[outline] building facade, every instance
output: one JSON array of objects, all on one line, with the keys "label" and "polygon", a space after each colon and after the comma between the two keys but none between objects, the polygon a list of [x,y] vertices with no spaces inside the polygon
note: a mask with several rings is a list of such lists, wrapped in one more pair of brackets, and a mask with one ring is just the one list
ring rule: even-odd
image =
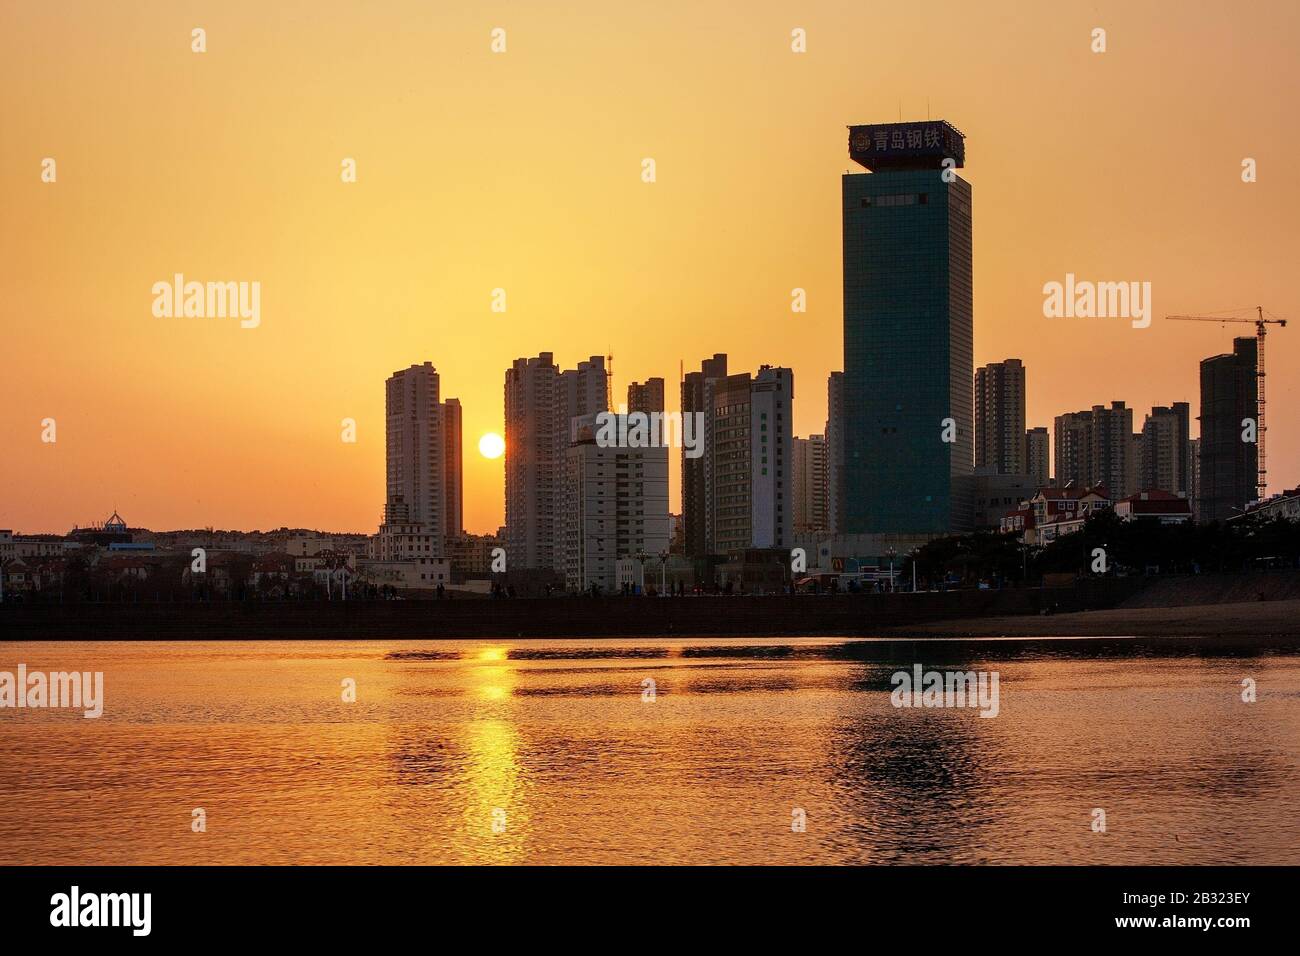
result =
[{"label": "building facade", "polygon": [[559,416],[556,405],[556,386],[559,373],[551,353],[541,353],[537,357],[516,359],[505,375],[505,515],[507,568],[552,569],[555,560],[557,531],[554,503],[559,487],[555,430]]},{"label": "building facade", "polygon": [[[562,517],[564,582],[568,589],[582,591],[594,588],[607,594],[618,589],[618,562],[622,559],[668,554],[671,531],[668,507],[668,449],[662,445],[647,447],[602,446],[594,438],[595,427],[579,427],[572,433],[576,439],[566,448],[562,486],[564,491]],[[620,423],[620,434],[626,427],[626,421]]]},{"label": "building facade", "polygon": [[663,378],[655,377],[647,379],[644,383],[631,382],[628,387],[627,398],[627,413],[642,413],[665,412],[665,384]]},{"label": "building facade", "polygon": [[431,361],[395,373],[386,381],[386,447],[387,503],[404,502],[406,521],[423,525],[440,543],[447,531],[445,446],[439,376]]},{"label": "building facade", "polygon": [[1013,358],[979,368],[975,374],[974,422],[975,432],[975,469],[988,469],[987,474],[1028,474],[1028,464],[1025,431],[1026,399],[1026,375],[1022,361]]},{"label": "building facade", "polygon": [[592,356],[572,370],[561,371],[553,361],[553,353],[545,352],[533,358],[518,358],[505,375],[505,419],[506,547],[508,567],[513,570],[548,570],[564,575],[565,561],[562,520],[565,497],[565,454],[571,439],[571,420],[608,410],[608,379],[603,356]]},{"label": "building facade", "polygon": [[751,437],[752,547],[787,549],[793,545],[793,509],[791,505],[793,424],[792,408],[794,395],[792,369],[763,366],[753,380],[751,404]]},{"label": "building facade", "polygon": [[447,538],[458,538],[464,533],[463,514],[463,461],[462,408],[458,399],[450,398],[442,402],[444,454],[444,492],[446,523],[444,533]]},{"label": "building facade", "polygon": [[1061,415],[1055,419],[1055,484],[1060,488],[1104,485],[1115,498],[1127,496],[1136,471],[1133,465],[1135,446],[1131,410],[1120,400],[1107,407],[1099,404],[1089,410]]},{"label": "building facade", "polygon": [[793,529],[796,534],[827,534],[827,503],[828,499],[826,442],[825,435],[811,435],[806,438],[792,438],[791,472],[793,523]]},{"label": "building facade", "polygon": [[827,490],[826,513],[827,532],[831,534],[840,533],[844,506],[843,502],[844,482],[844,420],[843,397],[843,372],[833,370],[828,377],[827,389],[828,411],[825,427],[826,445],[826,484]]},{"label": "building facade", "polygon": [[1189,491],[1187,471],[1190,441],[1190,405],[1185,402],[1177,402],[1169,406],[1154,407],[1144,420],[1141,436],[1141,455],[1138,486],[1129,493],[1155,489],[1177,494],[1185,494]]},{"label": "building facade", "polygon": [[1026,450],[1028,474],[1037,488],[1047,487],[1050,482],[1050,439],[1048,429],[1044,426],[1038,426],[1026,431]]},{"label": "building facade", "polygon": [[842,176],[845,456],[842,531],[849,533],[884,532],[941,534],[968,530],[972,524],[973,416],[971,185],[944,167],[945,160],[960,168],[964,162],[964,136],[945,121],[850,127],[850,157],[871,172]]},{"label": "building facade", "polygon": [[[693,557],[702,557],[709,554],[707,532],[707,502],[705,490],[706,454],[690,459],[683,453],[681,460],[681,490],[684,554]],[[712,358],[703,360],[700,370],[686,373],[681,384],[681,408],[683,421],[687,415],[700,414],[707,420],[710,405],[706,403],[706,386],[709,381],[727,377],[727,355],[717,352]]]},{"label": "building facade", "polygon": [[1200,364],[1200,389],[1201,403],[1197,518],[1202,521],[1225,520],[1241,512],[1258,495],[1258,444],[1244,439],[1249,435],[1246,419],[1258,423],[1257,380],[1257,351],[1255,338],[1235,338],[1233,352],[1205,359]]},{"label": "building facade", "polygon": [[790,503],[792,480],[792,422],[793,376],[790,369],[763,366],[755,377],[743,372],[707,382],[706,395],[711,404],[705,430],[705,463],[706,539],[707,554],[724,555],[747,548],[791,547],[793,539],[793,510]]}]

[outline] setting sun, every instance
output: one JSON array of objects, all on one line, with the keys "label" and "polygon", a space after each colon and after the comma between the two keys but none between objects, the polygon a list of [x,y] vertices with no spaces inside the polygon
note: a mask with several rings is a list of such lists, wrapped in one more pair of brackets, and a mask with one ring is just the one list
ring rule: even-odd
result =
[{"label": "setting sun", "polygon": [[505,449],[504,439],[498,434],[491,432],[485,434],[480,438],[478,446],[481,455],[488,459],[496,459],[501,457]]}]

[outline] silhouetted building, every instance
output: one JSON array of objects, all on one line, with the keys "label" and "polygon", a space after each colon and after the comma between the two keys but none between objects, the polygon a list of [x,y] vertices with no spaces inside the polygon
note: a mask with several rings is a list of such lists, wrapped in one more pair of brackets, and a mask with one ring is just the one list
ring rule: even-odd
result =
[{"label": "silhouetted building", "polygon": [[1109,408],[1099,404],[1089,410],[1061,415],[1055,419],[1055,484],[1060,488],[1105,485],[1114,497],[1123,497],[1130,493],[1129,484],[1134,478],[1135,471],[1131,463],[1135,448],[1131,409],[1126,408],[1124,402],[1116,401]]},{"label": "silhouetted building", "polygon": [[449,398],[442,403],[445,474],[444,478],[446,525],[445,534],[450,538],[459,538],[463,533],[463,460],[462,409],[458,398]]},{"label": "silhouetted building", "polygon": [[[706,460],[708,455],[706,442],[704,454],[693,459],[682,454],[682,515],[684,538],[684,553],[692,557],[702,557],[708,554],[707,529],[707,501],[705,493]],[[723,353],[716,353],[712,358],[703,360],[700,371],[694,371],[686,374],[681,385],[681,408],[683,420],[690,414],[701,413],[707,419],[711,405],[706,394],[708,382],[727,377],[727,356]],[[698,436],[697,440],[704,440],[704,436]]]},{"label": "silhouetted building", "polygon": [[654,377],[643,383],[632,382],[628,387],[627,406],[628,413],[641,413],[664,412],[665,408],[664,378]]},{"label": "silhouetted building", "polygon": [[826,442],[826,480],[827,492],[826,515],[827,533],[840,534],[844,511],[843,497],[844,491],[844,439],[843,372],[833,370],[828,377],[827,390],[828,394],[827,417],[825,428]]},{"label": "silhouetted building", "polygon": [[[563,502],[560,519],[565,587],[582,592],[595,586],[608,594],[618,587],[618,560],[668,553],[670,539],[670,524],[668,506],[668,448],[661,443],[653,446],[628,447],[598,444],[594,436],[597,430],[594,414],[574,421],[573,440],[566,449],[564,461]],[[621,432],[627,428],[626,416],[619,416]]]},{"label": "silhouetted building", "polygon": [[1258,467],[1258,444],[1244,440],[1251,423],[1258,423],[1256,344],[1255,338],[1234,338],[1233,352],[1205,359],[1200,364],[1201,413],[1200,417],[1199,484],[1198,520],[1207,521],[1224,520],[1243,510],[1257,495]]},{"label": "silhouetted building", "polygon": [[714,380],[707,391],[712,401],[711,415],[706,419],[706,459],[707,553],[721,556],[746,548],[789,548],[793,539],[793,510],[790,504],[792,480],[791,466],[793,378],[791,369],[763,366],[755,377],[745,373],[729,375],[726,379]]},{"label": "silhouetted building", "polygon": [[386,463],[387,485],[386,512],[400,503],[392,516],[408,523],[421,526],[437,544],[435,554],[441,554],[448,527],[446,488],[446,446],[443,423],[444,413],[440,398],[440,378],[432,363],[428,361],[394,373],[386,382]]},{"label": "silhouetted building", "polygon": [[505,410],[506,553],[509,570],[564,572],[564,550],[561,539],[564,492],[563,474],[572,418],[608,411],[608,382],[603,356],[595,355],[572,370],[560,371],[553,361],[553,353],[545,352],[534,358],[516,360],[505,375]]},{"label": "silhouetted building", "polygon": [[1035,488],[1047,487],[1050,482],[1050,439],[1048,429],[1044,426],[1038,426],[1026,431],[1025,437],[1028,475],[1032,478]]},{"label": "silhouetted building", "polygon": [[1190,406],[1185,402],[1176,402],[1169,406],[1154,407],[1144,420],[1141,441],[1141,457],[1137,490],[1157,489],[1173,493],[1186,493],[1188,489]]},{"label": "silhouetted building", "polygon": [[975,469],[987,468],[989,474],[1026,474],[1028,470],[1025,433],[1026,395],[1026,370],[1018,358],[980,367],[975,374],[975,403],[974,416],[975,438]]},{"label": "silhouetted building", "polygon": [[972,313],[971,188],[943,164],[964,165],[964,136],[947,122],[937,121],[849,127],[850,158],[872,172],[842,176],[845,458],[842,532],[941,533],[968,530],[973,520]]},{"label": "silhouetted building", "polygon": [[792,489],[793,529],[796,534],[811,533],[825,533],[827,529],[827,469],[825,435],[811,435],[806,438],[792,438]]}]

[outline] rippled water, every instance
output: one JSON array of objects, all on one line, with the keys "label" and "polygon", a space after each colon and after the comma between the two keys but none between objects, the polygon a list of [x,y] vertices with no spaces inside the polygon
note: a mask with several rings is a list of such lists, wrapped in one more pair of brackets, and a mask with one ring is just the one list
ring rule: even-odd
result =
[{"label": "rippled water", "polygon": [[[980,642],[639,640],[0,644],[0,670],[103,670],[107,702],[101,720],[56,711],[0,710],[0,863],[1231,863],[1300,863],[1300,657],[1293,652],[1229,653],[1194,644],[1052,640]],[[890,704],[890,675],[917,662],[935,668],[997,671],[1001,712],[990,720],[969,709],[897,709]],[[1258,702],[1241,701],[1241,681],[1257,681]],[[191,832],[192,809],[206,811],[207,832]],[[1094,807],[1106,811],[1106,833],[1093,833]],[[345,678],[356,680],[356,703],[341,700]],[[806,831],[792,830],[796,809],[806,813]]]}]

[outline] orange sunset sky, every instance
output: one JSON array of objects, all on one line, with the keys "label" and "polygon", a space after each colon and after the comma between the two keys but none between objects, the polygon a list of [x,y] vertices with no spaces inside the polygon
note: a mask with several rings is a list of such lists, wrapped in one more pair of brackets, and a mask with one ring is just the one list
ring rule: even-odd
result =
[{"label": "orange sunset sky", "polygon": [[[0,528],[61,532],[119,511],[133,526],[374,530],[384,499],[383,381],[393,370],[430,359],[464,409],[467,530],[492,531],[503,521],[502,463],[476,454],[479,435],[503,429],[503,371],[514,358],[551,350],[563,367],[612,350],[616,402],[630,381],[662,376],[675,409],[679,364],[725,350],[735,371],[779,363],[794,368],[796,435],[823,430],[827,373],[842,366],[839,177],[848,168],[846,124],[945,117],[967,135],[966,177],[974,186],[975,364],[1019,356],[1028,366],[1028,425],[1050,425],[1055,414],[1121,398],[1136,409],[1135,427],[1153,404],[1198,400],[1198,362],[1252,327],[1163,322],[1159,315],[1262,305],[1281,316],[1300,317],[1296,256],[1300,3],[1149,2],[661,2],[67,2],[2,1],[0,33]],[[1300,326],[1269,335],[1269,489],[1300,484]],[[1151,281],[1157,320],[1141,331],[1118,319],[1044,319],[1042,285],[1070,273],[1097,281]],[[261,282],[261,327],[243,331],[235,320],[154,318],[150,286],[179,272],[192,279]],[[808,314],[790,313],[793,287],[807,289]],[[357,159],[358,183],[340,182],[342,158]],[[1241,182],[1242,158],[1258,160],[1258,183]],[[43,418],[57,419],[57,444],[41,443]],[[207,53],[191,53],[192,28],[207,30]],[[492,28],[506,29],[507,53],[490,52]],[[344,417],[358,421],[356,444],[339,440]],[[807,53],[790,52],[793,28],[807,30]],[[42,158],[57,160],[57,183],[41,182]],[[507,289],[508,312],[489,310],[495,287]],[[642,158],[656,159],[657,183],[641,182]],[[1089,50],[1096,26],[1107,29],[1107,53]]]}]

